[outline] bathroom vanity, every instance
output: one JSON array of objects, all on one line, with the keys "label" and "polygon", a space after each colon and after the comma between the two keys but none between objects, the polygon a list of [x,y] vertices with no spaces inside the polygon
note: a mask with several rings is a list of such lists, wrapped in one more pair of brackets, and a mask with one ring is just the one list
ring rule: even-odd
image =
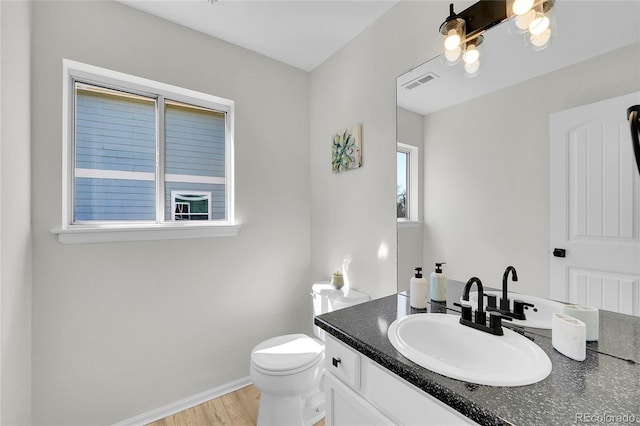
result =
[{"label": "bathroom vanity", "polygon": [[327,336],[326,341],[327,370],[325,375],[326,411],[326,425],[376,425],[397,424],[416,425],[429,423],[440,426],[451,425],[477,424],[457,411],[387,370],[368,357],[332,337]]},{"label": "bathroom vanity", "polygon": [[[587,343],[587,356],[584,362],[574,361],[557,352],[551,345],[551,330],[506,326],[515,329],[541,347],[552,361],[552,372],[546,379],[531,385],[511,387],[497,387],[474,384],[440,375],[416,364],[401,355],[392,345],[387,336],[388,327],[394,321],[405,316],[423,312],[410,307],[408,294],[400,293],[316,317],[315,324],[327,332],[325,389],[327,394],[326,425],[421,424],[425,425],[470,424],[494,425],[505,424],[528,425],[558,425],[588,423],[613,424],[640,423],[640,318],[606,311],[600,311],[600,340]],[[463,283],[450,280],[447,304],[431,304],[426,311],[459,315],[452,302],[459,300]]]}]

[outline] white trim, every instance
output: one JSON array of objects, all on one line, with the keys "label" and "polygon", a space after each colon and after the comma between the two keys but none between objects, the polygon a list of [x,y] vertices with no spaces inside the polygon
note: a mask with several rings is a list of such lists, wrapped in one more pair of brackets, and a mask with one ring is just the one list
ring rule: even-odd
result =
[{"label": "white trim", "polygon": [[202,106],[209,108],[227,112],[232,111],[234,102],[230,100],[184,88],[163,83],[148,79],[71,60],[65,58],[63,61],[63,78],[68,81],[70,75],[76,78],[84,79],[109,85],[119,88],[123,88],[123,84],[126,84],[125,89],[133,89],[145,93],[149,93],[150,87],[157,95],[161,95],[168,99],[185,103],[196,103]]},{"label": "white trim", "polygon": [[407,194],[408,202],[407,209],[408,216],[407,220],[410,222],[415,222],[419,221],[419,209],[418,205],[419,193],[419,148],[415,146],[397,142],[397,151],[405,153],[408,155],[407,173]]},{"label": "white trim", "polygon": [[67,60],[63,59],[62,89],[62,222],[63,226],[67,226],[72,223],[72,213],[73,207],[72,203],[74,190],[73,183],[73,147],[74,143],[73,138],[74,128],[73,124],[74,118],[73,116],[75,107],[70,103],[73,98],[73,85],[71,77],[71,71],[68,67]]},{"label": "white trim", "polygon": [[51,232],[58,235],[59,242],[63,244],[73,244],[116,242],[135,241],[164,240],[192,238],[224,237],[237,235],[241,225],[232,225],[225,222],[221,223],[211,223],[203,224],[204,221],[180,221],[175,223],[151,224],[140,224],[130,225],[121,223],[116,225],[77,225],[64,229],[52,229]]},{"label": "white trim", "polygon": [[203,403],[235,391],[252,384],[249,376],[233,381],[223,385],[177,401],[147,412],[116,423],[112,426],[139,426],[148,424],[175,414]]},{"label": "white trim", "polygon": [[80,178],[116,179],[123,180],[153,181],[155,181],[155,174],[151,172],[136,172],[115,170],[95,169],[75,168],[75,177]]},{"label": "white trim", "polygon": [[158,96],[156,107],[156,139],[155,143],[156,149],[156,171],[157,175],[156,186],[156,220],[159,222],[163,222],[165,211],[165,198],[164,194],[165,188],[165,148],[166,150],[165,141],[166,134],[165,133],[165,100],[163,96]]},{"label": "white trim", "polygon": [[235,118],[235,103],[230,101],[229,111],[225,115],[225,132],[226,136],[225,141],[226,158],[225,167],[226,189],[225,192],[227,212],[227,220],[235,220],[235,160],[234,153],[235,139],[234,132],[235,126],[234,122]]},{"label": "white trim", "polygon": [[201,176],[193,175],[171,174],[165,174],[165,182],[195,183],[210,184],[225,184],[225,177],[217,177]]}]

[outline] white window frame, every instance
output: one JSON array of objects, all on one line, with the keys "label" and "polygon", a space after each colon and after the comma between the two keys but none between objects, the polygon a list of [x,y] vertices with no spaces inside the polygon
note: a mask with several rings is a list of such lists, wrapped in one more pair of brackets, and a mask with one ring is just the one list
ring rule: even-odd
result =
[{"label": "white window frame", "polygon": [[[194,238],[237,235],[240,225],[235,222],[234,201],[234,101],[98,67],[74,61],[63,59],[63,89],[62,100],[63,104],[62,177],[62,223],[60,228],[52,229],[53,233],[58,235],[59,241],[64,244],[188,238]],[[164,221],[163,200],[157,200],[156,223],[122,222],[73,223],[74,123],[74,84],[75,80],[167,99],[184,103],[197,105],[226,113],[226,137],[225,188],[226,220],[209,221]],[[156,173],[160,176],[164,174],[164,163],[158,157]],[[157,117],[157,132],[164,132],[164,117]],[[163,190],[158,189],[157,193],[162,194]]]},{"label": "white window frame", "polygon": [[397,218],[398,225],[410,227],[419,224],[419,148],[415,146],[398,142],[397,143],[397,152],[401,152],[407,154],[408,158],[407,165],[407,208],[408,218]]}]

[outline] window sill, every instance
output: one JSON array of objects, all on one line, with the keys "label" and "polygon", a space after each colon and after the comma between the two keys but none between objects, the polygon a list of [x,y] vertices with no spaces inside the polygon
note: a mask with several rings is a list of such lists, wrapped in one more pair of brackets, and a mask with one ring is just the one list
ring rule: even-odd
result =
[{"label": "window sill", "polygon": [[52,234],[57,234],[60,243],[65,244],[102,243],[111,242],[142,241],[216,237],[236,236],[241,225],[202,225],[180,224],[180,226],[172,225],[155,225],[116,226],[87,226],[77,225],[71,228],[51,229]]},{"label": "window sill", "polygon": [[418,228],[421,226],[421,222],[417,221],[403,220],[398,220],[397,223],[397,227],[400,228]]}]

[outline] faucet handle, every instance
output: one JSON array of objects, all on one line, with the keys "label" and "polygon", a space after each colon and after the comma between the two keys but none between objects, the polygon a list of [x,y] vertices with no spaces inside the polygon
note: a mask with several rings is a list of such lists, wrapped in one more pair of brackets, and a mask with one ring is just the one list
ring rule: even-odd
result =
[{"label": "faucet handle", "polygon": [[525,307],[534,307],[534,304],[528,303],[521,300],[514,300],[514,307],[513,314],[514,318],[522,320],[526,320],[526,316],[524,311]]},{"label": "faucet handle", "polygon": [[492,331],[492,334],[498,335],[500,336],[504,334],[502,328],[502,318],[510,321],[513,319],[506,315],[504,315],[496,311],[490,313],[489,318],[489,327]]},{"label": "faucet handle", "polygon": [[497,306],[497,297],[496,295],[488,294],[484,294],[484,295],[487,299],[487,308],[496,308]]},{"label": "faucet handle", "polygon": [[472,307],[469,305],[463,305],[459,303],[455,302],[454,301],[453,305],[461,308],[462,313],[460,317],[464,320],[471,321],[472,319]]}]

